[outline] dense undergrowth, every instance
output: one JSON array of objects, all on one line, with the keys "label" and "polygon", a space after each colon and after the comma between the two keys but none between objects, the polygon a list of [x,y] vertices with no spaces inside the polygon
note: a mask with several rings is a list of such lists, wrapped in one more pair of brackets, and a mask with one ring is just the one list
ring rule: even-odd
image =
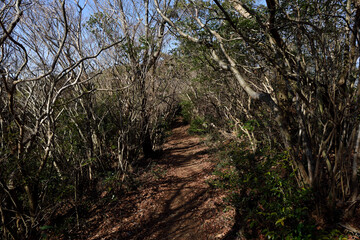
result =
[{"label": "dense undergrowth", "polygon": [[221,159],[214,174],[218,177],[212,184],[216,187],[223,189],[229,194],[226,200],[229,204],[235,207],[238,215],[237,219],[241,219],[239,233],[246,237],[246,239],[256,239],[263,236],[267,239],[345,239],[338,229],[328,229],[327,226],[320,226],[313,217],[316,210],[313,204],[314,198],[312,190],[306,187],[298,188],[294,171],[290,166],[287,153],[274,153],[267,149],[255,152],[251,151],[246,143],[231,143],[222,147],[219,159]]}]

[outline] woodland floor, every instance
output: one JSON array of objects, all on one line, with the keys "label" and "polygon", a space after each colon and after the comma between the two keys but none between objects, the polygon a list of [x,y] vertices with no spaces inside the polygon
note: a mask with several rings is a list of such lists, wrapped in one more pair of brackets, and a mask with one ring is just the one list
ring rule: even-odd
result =
[{"label": "woodland floor", "polygon": [[212,173],[216,164],[209,153],[209,149],[203,142],[200,136],[188,135],[188,126],[182,124],[178,121],[163,147],[163,153],[160,158],[152,162],[150,171],[146,171],[139,177],[140,187],[136,190],[128,193],[123,196],[118,196],[116,201],[97,206],[90,210],[85,226],[88,226],[75,235],[80,239],[144,239],[151,240],[176,239],[183,240],[190,239],[194,240],[209,239],[222,239],[229,234],[234,223],[234,209],[226,208],[223,202],[224,194],[219,190],[212,188],[207,182],[213,178]]}]

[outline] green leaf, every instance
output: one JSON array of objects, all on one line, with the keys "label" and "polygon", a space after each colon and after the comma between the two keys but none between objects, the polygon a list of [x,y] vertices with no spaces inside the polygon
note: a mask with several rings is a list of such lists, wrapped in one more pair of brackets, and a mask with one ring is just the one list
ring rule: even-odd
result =
[{"label": "green leaf", "polygon": [[39,228],[39,229],[43,231],[46,230],[52,229],[55,227],[51,226],[46,225],[42,226]]},{"label": "green leaf", "polygon": [[275,226],[276,225],[282,224],[280,225],[284,226],[284,220],[287,218],[285,217],[279,219],[275,222]]}]

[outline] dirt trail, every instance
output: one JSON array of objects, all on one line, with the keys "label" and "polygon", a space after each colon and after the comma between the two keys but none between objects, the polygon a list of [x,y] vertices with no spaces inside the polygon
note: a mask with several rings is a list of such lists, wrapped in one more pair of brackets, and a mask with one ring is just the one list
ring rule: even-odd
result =
[{"label": "dirt trail", "polygon": [[[140,189],[124,197],[119,197],[120,200],[107,207],[110,210],[98,209],[96,217],[90,218],[89,222],[92,227],[88,229],[88,239],[151,239],[155,240],[170,239],[184,240],[189,239],[222,239],[230,229],[233,224],[233,211],[223,211],[222,202],[223,196],[219,190],[212,189],[206,182],[211,176],[215,163],[210,160],[207,147],[203,144],[198,136],[192,136],[188,134],[188,126],[179,124],[174,128],[164,147],[164,154],[153,166],[151,171],[143,174],[140,179],[143,184]],[[91,224],[97,221],[98,225]]]}]

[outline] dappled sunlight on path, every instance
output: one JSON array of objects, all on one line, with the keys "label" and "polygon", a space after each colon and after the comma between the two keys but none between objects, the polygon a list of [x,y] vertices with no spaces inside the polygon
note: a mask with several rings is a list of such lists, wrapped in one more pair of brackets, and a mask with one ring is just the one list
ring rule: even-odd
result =
[{"label": "dappled sunlight on path", "polygon": [[93,218],[98,224],[89,229],[89,239],[191,239],[222,239],[230,229],[233,224],[233,211],[223,211],[222,199],[224,195],[218,190],[211,188],[206,181],[210,179],[215,164],[210,158],[207,147],[203,144],[198,136],[192,136],[188,134],[188,127],[178,123],[177,127],[173,129],[172,133],[164,145],[164,152],[161,158],[153,162],[153,171],[147,171],[140,178],[142,184],[140,188],[134,192],[118,197],[119,201],[112,204],[105,209],[97,209],[98,216]]}]

